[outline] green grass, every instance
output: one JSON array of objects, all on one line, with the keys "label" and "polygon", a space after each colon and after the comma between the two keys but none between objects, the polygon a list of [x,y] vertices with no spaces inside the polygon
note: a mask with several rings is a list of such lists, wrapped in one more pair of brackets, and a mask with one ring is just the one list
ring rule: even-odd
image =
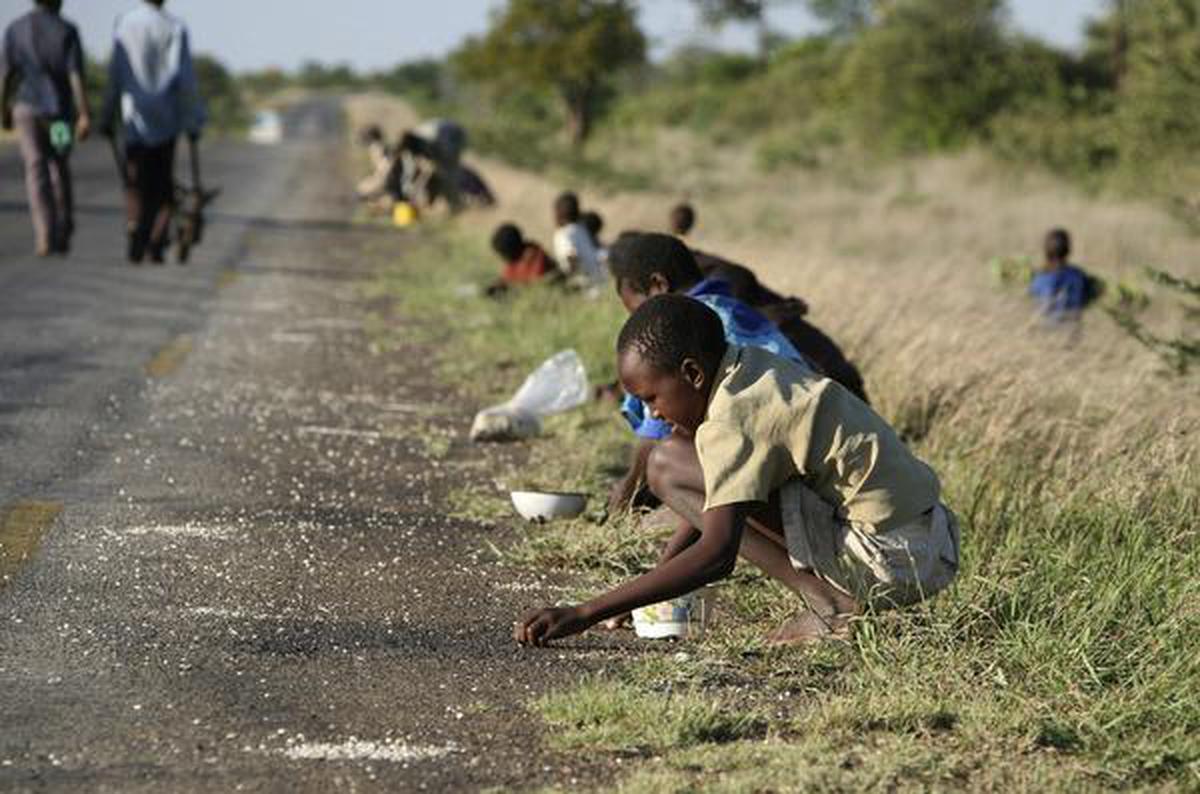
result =
[{"label": "green grass", "polygon": [[670,691],[652,692],[631,685],[604,679],[591,679],[568,691],[546,695],[535,706],[551,730],[551,744],[561,749],[646,755],[701,745],[725,743],[754,736],[763,732],[766,723],[755,714],[724,707],[703,693],[688,691]]},{"label": "green grass", "polygon": [[[745,566],[716,588],[716,619],[704,639],[675,646],[679,654],[651,651],[600,676],[536,702],[555,744],[566,751],[642,758],[614,787],[621,791],[908,790],[1200,790],[1200,493],[1191,474],[1165,475],[1137,498],[1111,496],[1104,483],[1063,484],[1033,463],[1046,457],[1015,442],[981,452],[976,440],[982,429],[941,422],[937,394],[879,394],[898,413],[888,418],[911,431],[916,451],[939,471],[949,502],[964,521],[964,568],[956,586],[919,609],[863,617],[851,642],[804,650],[767,648],[760,637],[797,607],[788,594]],[[534,288],[499,302],[468,295],[461,285],[489,281],[497,271],[479,231],[436,226],[420,231],[415,249],[381,275],[374,296],[394,300],[399,323],[382,314],[371,324],[381,349],[414,335],[435,349],[435,376],[483,405],[506,399],[538,363],[565,346],[579,350],[595,383],[613,378],[612,344],[624,313],[610,294],[594,299]],[[528,528],[500,552],[509,564],[576,575],[578,591],[588,593],[652,566],[659,538],[630,519],[603,515],[606,488],[630,453],[631,439],[611,406],[590,405],[546,422],[543,435],[512,448],[480,447],[492,486],[459,489],[451,497],[451,509],[487,523],[515,522],[504,491],[519,484],[582,490],[592,495],[587,515],[573,521]]]}]

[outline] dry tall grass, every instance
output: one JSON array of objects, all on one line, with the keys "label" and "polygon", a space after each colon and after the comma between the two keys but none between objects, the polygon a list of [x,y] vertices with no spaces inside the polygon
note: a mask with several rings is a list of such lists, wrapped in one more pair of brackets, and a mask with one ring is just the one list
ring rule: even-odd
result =
[{"label": "dry tall grass", "polygon": [[[572,188],[605,217],[609,236],[624,228],[661,229],[671,203],[686,197],[699,209],[695,246],[749,264],[774,288],[803,296],[812,305],[812,316],[862,364],[872,396],[884,414],[918,432],[928,427],[927,452],[947,447],[979,464],[1047,464],[1057,493],[1075,489],[1123,499],[1137,499],[1168,484],[1194,486],[1200,449],[1200,383],[1165,376],[1157,358],[1128,337],[1097,309],[1088,313],[1077,336],[1042,328],[1024,297],[997,288],[985,263],[995,255],[1036,254],[1044,231],[1057,224],[1071,229],[1076,241],[1075,260],[1107,278],[1135,278],[1140,267],[1151,264],[1194,279],[1200,277],[1200,241],[1154,206],[1086,196],[1070,186],[1035,173],[1015,174],[980,155],[934,158],[886,168],[764,174],[754,169],[747,152],[709,151],[674,132],[651,140],[631,137],[626,156],[658,162],[674,192],[594,193],[585,185],[557,185],[542,176],[483,159],[478,163],[500,198],[499,208],[463,217],[485,237],[496,223],[512,219],[535,238],[548,242],[552,229],[549,204],[559,189]],[[371,121],[395,132],[415,120],[408,106],[394,98],[377,94],[351,97],[345,105],[352,129]],[[1149,323],[1162,330],[1182,328],[1182,313],[1171,297],[1150,291]]]}]

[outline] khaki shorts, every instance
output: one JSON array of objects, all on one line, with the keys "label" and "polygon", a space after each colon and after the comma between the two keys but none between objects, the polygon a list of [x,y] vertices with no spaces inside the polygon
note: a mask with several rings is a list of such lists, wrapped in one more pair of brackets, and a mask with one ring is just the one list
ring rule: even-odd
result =
[{"label": "khaki shorts", "polygon": [[959,564],[959,526],[954,513],[940,503],[913,522],[884,532],[878,532],[871,526],[846,521],[838,516],[836,509],[796,479],[779,488],[780,506],[789,555],[796,569],[809,570],[838,589],[858,599],[860,603],[882,608],[906,606],[924,600],[945,588],[957,575]]}]

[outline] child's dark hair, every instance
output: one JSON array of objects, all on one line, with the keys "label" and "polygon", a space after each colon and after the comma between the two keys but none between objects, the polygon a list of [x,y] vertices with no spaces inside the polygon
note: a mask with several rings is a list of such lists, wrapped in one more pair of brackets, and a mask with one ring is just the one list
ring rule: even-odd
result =
[{"label": "child's dark hair", "polygon": [[525,244],[522,233],[518,227],[511,223],[503,223],[496,228],[491,239],[491,244],[494,251],[508,262],[514,261],[520,257],[524,250]]},{"label": "child's dark hair", "polygon": [[678,235],[685,235],[689,233],[695,224],[696,214],[694,209],[690,204],[684,203],[680,203],[673,207],[669,215],[671,230]]},{"label": "child's dark hair", "polygon": [[658,233],[622,233],[610,249],[609,258],[609,269],[618,286],[624,285],[642,294],[649,292],[652,274],[658,273],[666,279],[672,292],[687,287],[701,280],[703,276],[690,249],[674,236]]},{"label": "child's dark hair", "polygon": [[568,191],[562,193],[557,196],[554,202],[553,207],[556,218],[568,223],[574,223],[580,221],[580,208],[578,196],[573,192]]},{"label": "child's dark hair", "polygon": [[604,223],[602,216],[598,213],[594,211],[585,211],[580,217],[580,222],[588,232],[593,240],[598,240],[600,232],[603,229]]},{"label": "child's dark hair", "polygon": [[1068,231],[1062,228],[1055,228],[1047,233],[1045,240],[1045,253],[1048,258],[1060,261],[1065,261],[1071,252],[1071,239]]},{"label": "child's dark hair", "polygon": [[401,135],[398,147],[400,151],[406,151],[418,156],[429,156],[429,150],[424,140],[410,130],[405,130]]},{"label": "child's dark hair", "polygon": [[378,125],[372,124],[363,128],[360,132],[359,139],[364,144],[369,144],[375,142],[380,142],[384,140],[384,136],[381,128]]},{"label": "child's dark hair", "polygon": [[665,372],[676,372],[687,357],[695,358],[708,373],[715,370],[726,350],[726,339],[723,325],[718,315],[705,304],[683,295],[663,294],[644,301],[625,323],[618,338],[617,347],[618,356],[634,349],[646,363],[658,370]]}]

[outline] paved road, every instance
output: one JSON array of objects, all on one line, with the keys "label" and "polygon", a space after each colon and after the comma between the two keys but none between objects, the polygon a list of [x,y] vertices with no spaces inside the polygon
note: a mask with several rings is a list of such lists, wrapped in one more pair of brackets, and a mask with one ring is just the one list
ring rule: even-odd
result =
[{"label": "paved road", "polygon": [[[208,147],[209,180],[225,187],[209,236],[189,267],[129,267],[122,262],[121,216],[106,150],[86,144],[75,157],[81,209],[75,253],[67,260],[34,261],[14,152],[0,150],[0,515],[0,744],[0,791],[454,790],[560,782],[604,773],[571,766],[541,748],[540,728],[522,706],[535,691],[579,675],[580,664],[553,652],[518,651],[506,638],[514,610],[545,598],[480,556],[481,529],[438,516],[436,504],[446,489],[484,476],[461,440],[466,413],[453,398],[429,387],[425,352],[415,347],[372,356],[362,327],[367,305],[361,287],[376,263],[401,253],[401,235],[349,226],[337,107],[316,101],[289,115],[290,140],[273,148],[231,143]],[[584,668],[615,652],[597,641]]]}]

